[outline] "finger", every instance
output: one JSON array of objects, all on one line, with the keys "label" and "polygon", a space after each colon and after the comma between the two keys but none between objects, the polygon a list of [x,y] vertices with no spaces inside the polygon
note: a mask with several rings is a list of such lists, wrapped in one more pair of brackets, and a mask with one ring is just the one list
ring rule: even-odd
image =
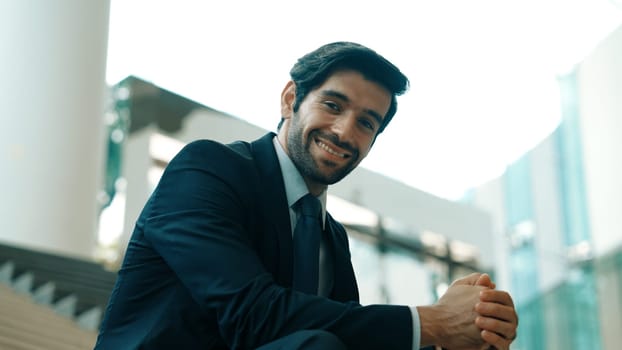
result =
[{"label": "finger", "polygon": [[498,303],[504,305],[509,306],[513,308],[514,304],[512,298],[508,292],[497,290],[484,290],[480,292],[480,300],[484,302]]},{"label": "finger", "polygon": [[492,332],[486,330],[482,330],[481,335],[482,339],[496,349],[501,350],[505,350],[509,349],[509,347],[512,341]]},{"label": "finger", "polygon": [[[493,318],[477,316],[475,324],[483,330],[494,333],[499,336],[505,339],[514,339],[516,336],[516,325],[512,323],[500,320]],[[483,339],[487,342],[494,345],[487,340]]]},{"label": "finger", "polygon": [[475,306],[475,311],[479,314],[486,317],[494,318],[511,323],[517,326],[518,322],[518,317],[515,310],[512,307],[496,303],[479,302]]},{"label": "finger", "polygon": [[471,274],[456,280],[451,284],[453,285],[475,285],[481,275],[480,273],[473,273]]},{"label": "finger", "polygon": [[495,285],[490,278],[491,277],[487,274],[485,273],[480,275],[475,284],[474,285],[487,287],[493,289],[495,288]]}]

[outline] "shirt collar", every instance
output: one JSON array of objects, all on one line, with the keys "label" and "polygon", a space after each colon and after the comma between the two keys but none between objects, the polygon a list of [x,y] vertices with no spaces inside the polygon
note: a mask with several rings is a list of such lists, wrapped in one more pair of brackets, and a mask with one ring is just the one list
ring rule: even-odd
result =
[{"label": "shirt collar", "polygon": [[[273,143],[280,166],[284,181],[286,195],[289,207],[292,208],[297,201],[309,192],[305,182],[298,170],[279,142],[276,136],[273,139]],[[326,205],[327,191],[323,191],[317,198],[320,200],[322,209],[322,222],[325,222],[326,216]]]}]

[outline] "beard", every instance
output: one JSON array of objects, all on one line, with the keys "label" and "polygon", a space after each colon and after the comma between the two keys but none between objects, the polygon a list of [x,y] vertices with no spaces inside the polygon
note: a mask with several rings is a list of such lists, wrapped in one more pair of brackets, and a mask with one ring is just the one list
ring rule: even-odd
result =
[{"label": "beard", "polygon": [[[314,182],[326,185],[331,185],[341,180],[351,172],[358,164],[359,153],[354,147],[347,143],[341,143],[336,135],[323,133],[318,130],[311,130],[305,143],[302,125],[299,125],[298,116],[294,113],[290,126],[287,139],[287,148],[292,161],[302,176]],[[326,160],[320,160],[316,161],[311,154],[310,148],[315,139],[318,135],[325,139],[329,140],[338,146],[349,151],[351,155],[345,166],[339,167],[333,162]],[[322,172],[322,167],[319,165],[324,165],[324,168],[333,169],[329,172]],[[317,164],[321,162],[324,164]]]}]

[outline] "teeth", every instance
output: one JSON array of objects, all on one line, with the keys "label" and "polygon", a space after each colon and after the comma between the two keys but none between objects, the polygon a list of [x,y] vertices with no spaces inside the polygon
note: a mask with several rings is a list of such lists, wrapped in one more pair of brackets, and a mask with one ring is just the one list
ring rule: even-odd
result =
[{"label": "teeth", "polygon": [[346,158],[346,154],[340,153],[339,153],[335,151],[327,145],[320,141],[317,141],[318,146],[320,147],[329,153],[342,158]]}]

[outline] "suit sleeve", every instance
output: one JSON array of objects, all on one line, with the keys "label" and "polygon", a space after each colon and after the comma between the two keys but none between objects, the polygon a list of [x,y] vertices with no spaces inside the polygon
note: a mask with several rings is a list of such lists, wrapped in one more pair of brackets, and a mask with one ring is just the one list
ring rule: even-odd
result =
[{"label": "suit sleeve", "polygon": [[404,306],[376,305],[364,307],[356,303],[343,303],[301,293],[277,285],[265,269],[253,247],[248,229],[251,206],[249,188],[248,170],[242,161],[236,159],[233,151],[218,144],[202,141],[187,145],[169,165],[152,197],[144,228],[145,237],[190,292],[200,308],[206,313],[215,314],[221,336],[231,349],[251,349],[296,331],[306,329],[322,329],[335,333],[350,349],[411,349],[412,322],[409,308]]}]

